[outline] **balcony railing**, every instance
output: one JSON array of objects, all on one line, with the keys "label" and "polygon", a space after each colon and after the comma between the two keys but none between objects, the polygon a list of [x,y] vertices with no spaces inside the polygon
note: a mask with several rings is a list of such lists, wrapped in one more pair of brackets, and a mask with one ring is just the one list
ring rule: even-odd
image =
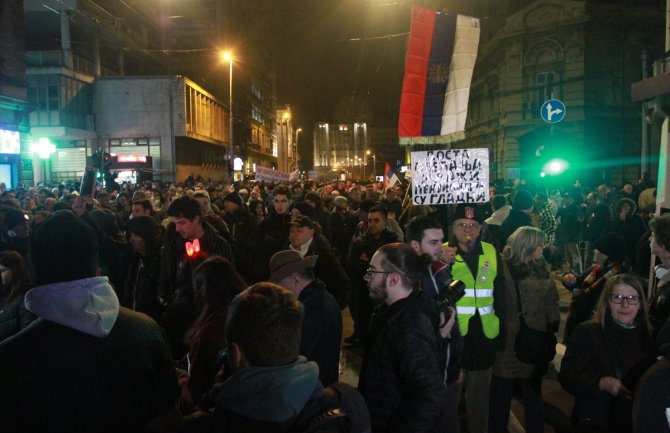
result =
[{"label": "balcony railing", "polygon": [[[63,52],[60,50],[54,50],[50,51],[26,51],[26,67],[65,67]],[[93,76],[95,75],[95,71],[93,62],[78,56],[73,56],[73,61],[72,70]],[[101,67],[101,76],[117,76],[120,74],[108,68]]]}]

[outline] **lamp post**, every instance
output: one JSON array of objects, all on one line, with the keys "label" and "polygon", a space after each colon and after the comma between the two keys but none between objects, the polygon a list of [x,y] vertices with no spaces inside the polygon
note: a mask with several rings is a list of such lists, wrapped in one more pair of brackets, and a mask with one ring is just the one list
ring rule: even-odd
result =
[{"label": "lamp post", "polygon": [[231,184],[234,179],[234,170],[232,166],[233,156],[233,58],[231,52],[226,52],[223,56],[225,60],[229,61],[229,147],[228,151],[229,157],[228,159],[230,168],[231,178]]},{"label": "lamp post", "polygon": [[295,165],[295,169],[299,171],[298,156],[298,145],[299,135],[302,130],[302,128],[298,128],[296,131],[296,136],[294,146],[294,155]]}]

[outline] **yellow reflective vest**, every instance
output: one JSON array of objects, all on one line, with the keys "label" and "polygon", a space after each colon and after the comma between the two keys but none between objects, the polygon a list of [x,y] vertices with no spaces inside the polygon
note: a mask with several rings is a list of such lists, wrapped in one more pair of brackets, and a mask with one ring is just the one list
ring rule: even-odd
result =
[{"label": "yellow reflective vest", "polygon": [[462,335],[467,335],[469,321],[478,311],[481,319],[485,336],[489,339],[493,339],[499,335],[500,319],[495,315],[493,291],[495,278],[497,274],[497,253],[493,245],[485,242],[481,242],[483,254],[479,256],[478,269],[476,277],[472,275],[470,269],[459,254],[456,255],[456,261],[452,266],[452,275],[454,279],[461,280],[465,285],[465,294],[457,303],[457,317],[460,329]]}]

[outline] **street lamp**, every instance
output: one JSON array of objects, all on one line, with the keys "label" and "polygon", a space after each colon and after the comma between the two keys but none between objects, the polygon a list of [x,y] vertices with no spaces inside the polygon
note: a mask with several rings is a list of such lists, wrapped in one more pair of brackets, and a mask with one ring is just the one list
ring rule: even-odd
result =
[{"label": "street lamp", "polygon": [[[225,60],[229,62],[229,152],[229,165],[232,164],[233,159],[233,57],[230,52],[226,52],[223,56]],[[231,179],[231,183],[233,182],[234,178],[232,165],[230,167]]]},{"label": "street lamp", "polygon": [[302,128],[298,128],[296,131],[296,136],[294,146],[294,151],[295,169],[299,171],[298,156],[298,143],[299,135],[302,130]]},{"label": "street lamp", "polygon": [[[372,154],[372,177],[375,177],[377,174],[377,155],[367,150],[364,155],[367,155],[365,159],[366,165],[368,161],[368,159]],[[365,177],[365,175],[362,176]]]}]

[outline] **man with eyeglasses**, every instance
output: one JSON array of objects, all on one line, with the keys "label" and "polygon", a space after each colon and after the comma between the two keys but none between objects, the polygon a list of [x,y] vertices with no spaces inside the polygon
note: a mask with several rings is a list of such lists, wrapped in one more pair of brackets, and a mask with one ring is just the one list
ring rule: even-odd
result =
[{"label": "man with eyeglasses", "polygon": [[448,332],[444,327],[438,335],[436,331],[438,319],[432,300],[417,288],[425,267],[430,265],[431,259],[427,254],[420,255],[410,246],[398,242],[380,247],[374,254],[365,275],[370,297],[378,304],[367,341],[360,374],[358,388],[365,398],[371,417],[372,431],[379,432],[390,431],[420,433],[441,431],[440,426],[445,412],[447,393],[437,361],[439,346],[445,344]]},{"label": "man with eyeglasses", "polygon": [[290,210],[291,198],[289,188],[285,185],[280,184],[273,189],[272,208],[269,215],[257,226],[256,239],[256,251],[257,259],[255,262],[254,273],[255,281],[266,281],[270,274],[268,265],[272,256],[277,252],[284,249],[289,237],[291,214]]},{"label": "man with eyeglasses", "polygon": [[457,303],[457,320],[464,344],[461,359],[461,368],[464,374],[466,410],[470,433],[486,433],[488,429],[489,394],[492,369],[495,359],[495,352],[504,348],[505,340],[501,333],[501,324],[504,287],[501,259],[494,246],[480,239],[482,217],[476,204],[462,204],[456,209],[452,228],[457,250],[452,269],[452,278],[462,281],[466,288],[465,295]]}]

